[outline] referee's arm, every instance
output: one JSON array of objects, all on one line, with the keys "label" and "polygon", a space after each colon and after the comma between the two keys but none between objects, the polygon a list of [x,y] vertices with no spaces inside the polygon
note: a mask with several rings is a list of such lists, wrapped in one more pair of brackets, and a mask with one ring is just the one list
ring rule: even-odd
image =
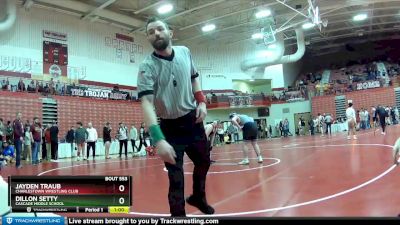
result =
[{"label": "referee's arm", "polygon": [[153,101],[154,99],[154,95],[150,94],[149,95],[145,95],[141,97],[141,101],[144,118],[146,125],[149,127],[153,125],[157,125],[157,117],[154,109],[154,105]]},{"label": "referee's arm", "polygon": [[199,91],[202,91],[200,85],[199,79],[199,75],[200,74],[196,73],[195,74],[191,76],[191,80],[193,93],[194,94]]},{"label": "referee's arm", "polygon": [[151,94],[147,95],[142,95],[141,100],[142,108],[144,116],[144,119],[149,129],[151,136],[155,142],[158,150],[158,154],[161,158],[164,161],[171,164],[175,164],[176,153],[170,144],[166,142],[161,130],[157,123],[157,119],[156,114],[154,108],[154,102],[153,104],[154,95]]},{"label": "referee's arm", "polygon": [[196,109],[196,119],[197,117],[196,123],[202,122],[205,118],[207,115],[207,111],[205,101],[206,103],[206,99],[201,89],[199,80],[198,78],[199,74],[197,73],[195,73],[195,74],[191,76],[192,89],[193,91],[194,97],[198,105]]}]

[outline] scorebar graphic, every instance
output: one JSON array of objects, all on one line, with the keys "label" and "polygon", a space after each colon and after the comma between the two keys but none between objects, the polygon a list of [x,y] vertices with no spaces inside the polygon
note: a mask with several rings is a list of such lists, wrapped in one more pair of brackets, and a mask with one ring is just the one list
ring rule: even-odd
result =
[{"label": "scorebar graphic", "polygon": [[9,179],[9,206],[11,206],[13,212],[72,212],[97,213],[120,212],[129,212],[128,208],[132,205],[132,176],[75,176],[51,177],[11,176]]}]

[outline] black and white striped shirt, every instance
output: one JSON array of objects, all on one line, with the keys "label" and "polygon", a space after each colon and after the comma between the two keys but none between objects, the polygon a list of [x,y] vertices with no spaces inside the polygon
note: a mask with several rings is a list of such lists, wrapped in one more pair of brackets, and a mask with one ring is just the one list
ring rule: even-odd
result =
[{"label": "black and white striped shirt", "polygon": [[185,115],[196,108],[196,102],[193,93],[191,79],[198,76],[197,70],[194,66],[190,51],[187,47],[181,46],[174,46],[171,57],[166,57],[160,56],[154,53],[146,58],[140,65],[137,84],[139,98],[146,95],[154,95],[154,103],[157,116],[163,119],[175,119]]}]

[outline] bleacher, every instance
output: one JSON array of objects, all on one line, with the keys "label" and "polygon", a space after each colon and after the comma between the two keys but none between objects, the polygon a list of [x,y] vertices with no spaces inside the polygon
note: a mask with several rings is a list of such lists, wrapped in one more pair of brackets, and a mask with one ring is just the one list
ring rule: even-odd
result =
[{"label": "bleacher", "polygon": [[[6,90],[4,87],[0,87],[0,89],[11,91],[18,91],[18,84],[21,78],[24,84],[26,89],[32,80],[36,83],[37,80],[33,79],[30,79],[23,77],[7,76],[0,74],[0,82],[4,82],[7,78],[9,82],[9,86]],[[81,81],[77,81],[76,85],[80,86],[81,87],[86,87],[96,89],[110,89],[110,87],[107,87],[99,85],[89,84],[92,83],[99,83],[100,85],[100,82],[88,82],[83,80]],[[134,90],[133,90],[127,86],[123,85],[118,85],[120,91],[128,92],[135,100],[138,93]],[[47,80],[38,80],[38,81],[43,83],[43,85],[47,84],[51,81]],[[69,82],[71,83],[66,83],[60,82],[61,85],[72,85],[73,81]],[[0,86],[2,86],[2,83],[0,83]],[[47,93],[42,93],[45,94]]]},{"label": "bleacher", "polygon": [[[59,130],[60,130],[59,135],[60,140],[64,138],[68,129],[72,126],[76,126],[76,122],[81,121],[86,126],[88,122],[92,122],[94,126],[97,130],[100,138],[102,135],[102,130],[106,122],[110,122],[112,127],[114,128],[113,135],[115,135],[115,131],[118,127],[118,122],[123,122],[129,127],[133,123],[135,123],[137,128],[143,120],[143,115],[140,103],[131,101],[119,100],[106,100],[66,96],[53,96],[52,98],[57,101],[57,110]],[[23,123],[28,119],[31,123],[34,117],[38,117],[42,123],[43,119],[43,114],[42,95],[37,93],[20,92],[4,91],[0,91],[0,104],[5,107],[0,107],[0,117],[3,118],[4,123],[15,120],[16,116],[16,112],[21,112]]]},{"label": "bleacher", "polygon": [[[325,84],[322,80],[321,70],[314,73],[304,74],[299,75],[296,84],[301,82],[306,83],[306,86],[309,91],[309,97],[325,95],[342,95],[346,93],[358,90],[359,84],[364,82],[379,81],[380,87],[386,87],[395,85],[399,86],[400,83],[397,78],[400,73],[400,64],[386,62],[382,63],[378,62],[372,62],[374,63],[353,65],[341,68],[335,68],[330,70],[330,76],[329,83]],[[383,63],[385,68],[385,72],[381,72],[382,68]]]}]

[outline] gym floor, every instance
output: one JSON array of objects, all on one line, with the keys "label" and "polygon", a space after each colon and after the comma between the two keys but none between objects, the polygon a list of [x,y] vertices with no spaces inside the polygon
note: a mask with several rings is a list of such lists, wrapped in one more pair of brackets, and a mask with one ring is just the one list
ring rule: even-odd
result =
[{"label": "gym floor", "polygon": [[[346,133],[338,133],[330,137],[310,136],[258,140],[265,161],[261,164],[257,163],[255,152],[250,148],[250,165],[246,166],[236,165],[242,158],[242,143],[224,145],[213,149],[211,158],[216,161],[210,168],[207,180],[207,200],[216,210],[215,216],[298,217],[362,217],[366,216],[381,217],[392,217],[400,214],[400,180],[399,167],[393,166],[392,146],[400,135],[399,126],[389,126],[384,137],[378,129],[375,135],[373,129],[358,133],[358,140],[346,140]],[[18,170],[13,166],[6,167],[1,173],[3,178],[12,175],[54,176],[73,175],[133,175],[133,204],[130,215],[135,216],[169,216],[169,211],[167,199],[168,179],[162,161],[155,157],[104,160],[100,159],[78,162],[67,160],[63,162],[42,164],[38,166],[26,165]],[[185,161],[185,194],[190,195],[192,183],[191,172],[194,166],[186,156]],[[201,215],[201,213],[191,206],[186,206],[188,215]],[[96,216],[92,213],[78,216]]]}]

